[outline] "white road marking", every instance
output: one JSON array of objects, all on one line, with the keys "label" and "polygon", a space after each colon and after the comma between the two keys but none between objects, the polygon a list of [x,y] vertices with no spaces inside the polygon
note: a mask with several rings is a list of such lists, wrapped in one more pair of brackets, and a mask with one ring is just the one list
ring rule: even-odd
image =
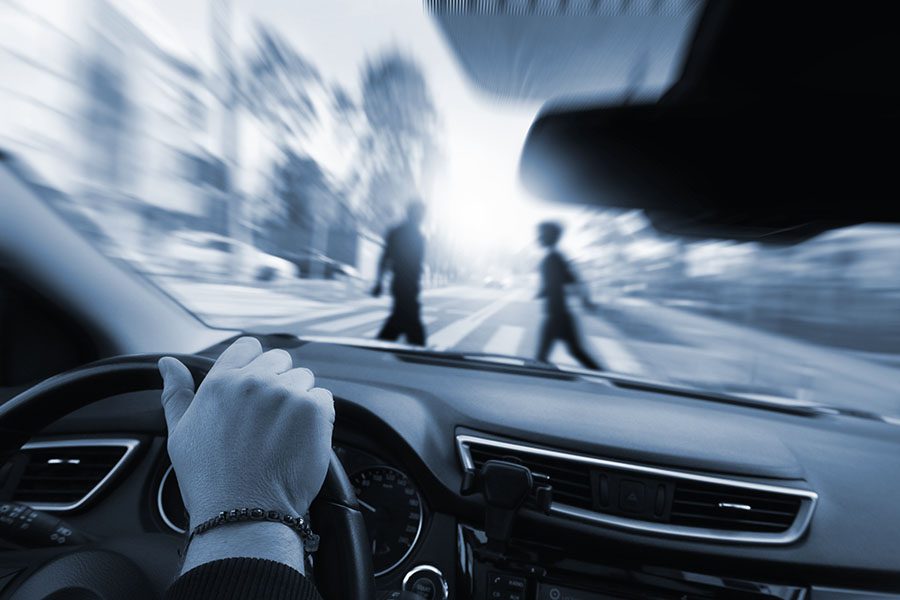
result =
[{"label": "white road marking", "polygon": [[591,336],[589,339],[592,345],[599,356],[601,362],[605,367],[611,371],[635,375],[642,374],[644,370],[641,364],[632,353],[628,351],[624,344],[617,340],[609,337]]},{"label": "white road marking", "polygon": [[569,354],[564,343],[557,340],[554,344],[553,348],[549,357],[550,363],[572,366],[577,366],[578,364],[576,360]]},{"label": "white road marking", "polygon": [[355,314],[359,312],[360,308],[367,308],[369,307],[351,306],[343,306],[343,307],[320,309],[322,310],[311,310],[297,315],[297,321],[302,322],[327,317],[345,315]]},{"label": "white road marking", "polygon": [[458,344],[488,319],[493,316],[512,302],[522,297],[524,292],[518,291],[503,296],[490,304],[470,315],[454,322],[435,333],[429,340],[429,347],[436,350],[445,350]]},{"label": "white road marking", "polygon": [[311,325],[310,328],[323,331],[332,332],[337,332],[384,319],[388,315],[387,311],[379,311],[353,315],[345,318],[332,320]]},{"label": "white road marking", "polygon": [[519,354],[519,346],[524,336],[525,331],[524,327],[508,325],[501,325],[495,332],[481,351],[488,353],[517,356]]}]

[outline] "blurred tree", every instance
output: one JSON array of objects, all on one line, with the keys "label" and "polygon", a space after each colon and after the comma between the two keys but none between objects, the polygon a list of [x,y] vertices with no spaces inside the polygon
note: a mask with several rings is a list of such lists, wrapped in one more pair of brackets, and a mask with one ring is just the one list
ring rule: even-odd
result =
[{"label": "blurred tree", "polygon": [[365,117],[367,131],[360,141],[361,182],[368,223],[381,231],[400,214],[407,199],[414,195],[426,196],[431,170],[437,154],[437,115],[426,79],[420,67],[410,58],[397,51],[390,51],[380,57],[367,63],[363,70],[361,110]]},{"label": "blurred tree", "polygon": [[[279,150],[284,159],[272,166],[270,175],[270,189],[251,196],[246,212],[255,231],[281,223],[310,228],[317,214],[308,205],[311,199],[300,191],[306,178],[321,171],[313,159],[306,155],[303,148],[311,130],[317,126],[322,116],[317,108],[317,98],[327,93],[321,75],[315,66],[286,42],[273,30],[262,24],[256,24],[255,43],[245,57],[244,75],[241,79],[240,104],[263,125],[267,137]],[[307,183],[314,187],[319,183],[315,178]],[[307,221],[299,221],[301,214]]]},{"label": "blurred tree", "polygon": [[313,97],[316,92],[322,89],[322,78],[315,66],[280,38],[274,31],[259,23],[256,28],[256,43],[246,58],[246,76],[242,79],[241,102],[253,115],[284,136],[283,146],[289,145],[288,137],[302,136],[319,118]]}]

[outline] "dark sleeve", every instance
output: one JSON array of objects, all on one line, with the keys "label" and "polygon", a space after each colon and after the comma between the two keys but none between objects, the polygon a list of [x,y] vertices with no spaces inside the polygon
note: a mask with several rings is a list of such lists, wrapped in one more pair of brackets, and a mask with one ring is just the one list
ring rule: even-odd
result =
[{"label": "dark sleeve", "polygon": [[561,279],[564,284],[572,284],[577,283],[578,279],[575,273],[566,259],[561,256],[559,258],[559,267],[561,275]]},{"label": "dark sleeve", "polygon": [[392,260],[396,250],[396,229],[390,229],[385,236],[385,243],[383,253],[384,260]]},{"label": "dark sleeve", "polygon": [[291,567],[275,561],[250,558],[231,558],[204,564],[189,571],[178,578],[167,591],[165,600],[322,600],[314,586],[300,573]]},{"label": "dark sleeve", "polygon": [[545,298],[547,294],[547,284],[549,276],[549,266],[548,259],[546,256],[541,262],[539,266],[540,281],[540,285],[538,293],[536,297],[539,299],[541,298]]}]

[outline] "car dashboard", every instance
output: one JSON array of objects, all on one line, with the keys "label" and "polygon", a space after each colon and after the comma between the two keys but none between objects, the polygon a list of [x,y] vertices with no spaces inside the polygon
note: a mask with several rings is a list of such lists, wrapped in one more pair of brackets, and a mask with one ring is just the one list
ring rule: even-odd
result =
[{"label": "car dashboard", "polygon": [[[811,598],[900,597],[900,534],[900,477],[900,436],[896,424],[830,415],[809,416],[634,390],[572,375],[449,360],[414,353],[303,341],[286,336],[269,336],[263,345],[288,349],[297,364],[313,369],[319,385],[331,389],[337,402],[334,447],[352,482],[366,520],[379,598],[399,598],[401,589],[415,590],[424,598],[520,600],[589,600],[607,598]],[[95,536],[148,533],[180,537],[187,523],[177,481],[166,454],[165,425],[157,391],[147,390],[99,400],[59,421],[23,448],[15,499],[54,513]],[[513,517],[505,540],[488,534],[491,509],[477,483],[491,460],[526,468],[535,485]],[[220,344],[201,354],[214,357],[226,347]],[[60,473],[71,478],[60,487]]]}]

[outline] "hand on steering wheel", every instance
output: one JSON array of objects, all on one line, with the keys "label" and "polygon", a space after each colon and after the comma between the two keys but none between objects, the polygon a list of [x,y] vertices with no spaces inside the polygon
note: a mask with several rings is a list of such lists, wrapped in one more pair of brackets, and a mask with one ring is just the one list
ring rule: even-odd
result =
[{"label": "hand on steering wheel", "polygon": [[[280,351],[263,353],[256,339],[240,339],[215,362],[201,356],[179,355],[178,360],[152,355],[122,356],[93,363],[53,377],[29,389],[0,406],[0,462],[18,452],[22,444],[59,419],[77,409],[106,398],[160,387],[158,360],[166,379],[164,401],[167,423],[173,437],[168,444],[193,523],[224,509],[218,502],[243,503],[281,502],[274,510],[300,513],[322,487],[310,510],[313,528],[321,538],[316,558],[315,583],[322,597],[329,599],[374,597],[374,580],[365,523],[346,472],[330,447],[333,417],[331,395],[311,388],[314,381],[301,369],[293,369],[288,356]],[[64,548],[50,561],[41,548],[27,575],[20,576],[12,593],[14,598],[41,598],[69,589],[89,589],[95,598],[141,598],[158,595],[172,582],[183,541],[164,533],[136,534],[132,531],[74,549]],[[221,531],[241,553],[261,540],[233,539],[241,524],[213,529],[195,539],[188,551],[189,561],[198,541],[214,547],[220,542],[207,537]],[[299,536],[281,524],[267,523],[292,540],[299,549]],[[16,556],[24,564],[31,564],[22,551]],[[157,557],[148,565],[147,556]],[[239,434],[238,429],[255,433]]]},{"label": "hand on steering wheel", "polygon": [[306,368],[293,368],[291,356],[284,350],[276,349],[264,353],[256,338],[239,338],[223,352],[195,394],[193,379],[188,369],[176,359],[167,357],[158,361],[164,384],[162,400],[169,432],[168,451],[179,482],[192,527],[231,508],[256,507],[291,514],[305,515],[322,486],[328,467],[335,414],[332,396],[328,390],[314,387],[314,375]]}]

